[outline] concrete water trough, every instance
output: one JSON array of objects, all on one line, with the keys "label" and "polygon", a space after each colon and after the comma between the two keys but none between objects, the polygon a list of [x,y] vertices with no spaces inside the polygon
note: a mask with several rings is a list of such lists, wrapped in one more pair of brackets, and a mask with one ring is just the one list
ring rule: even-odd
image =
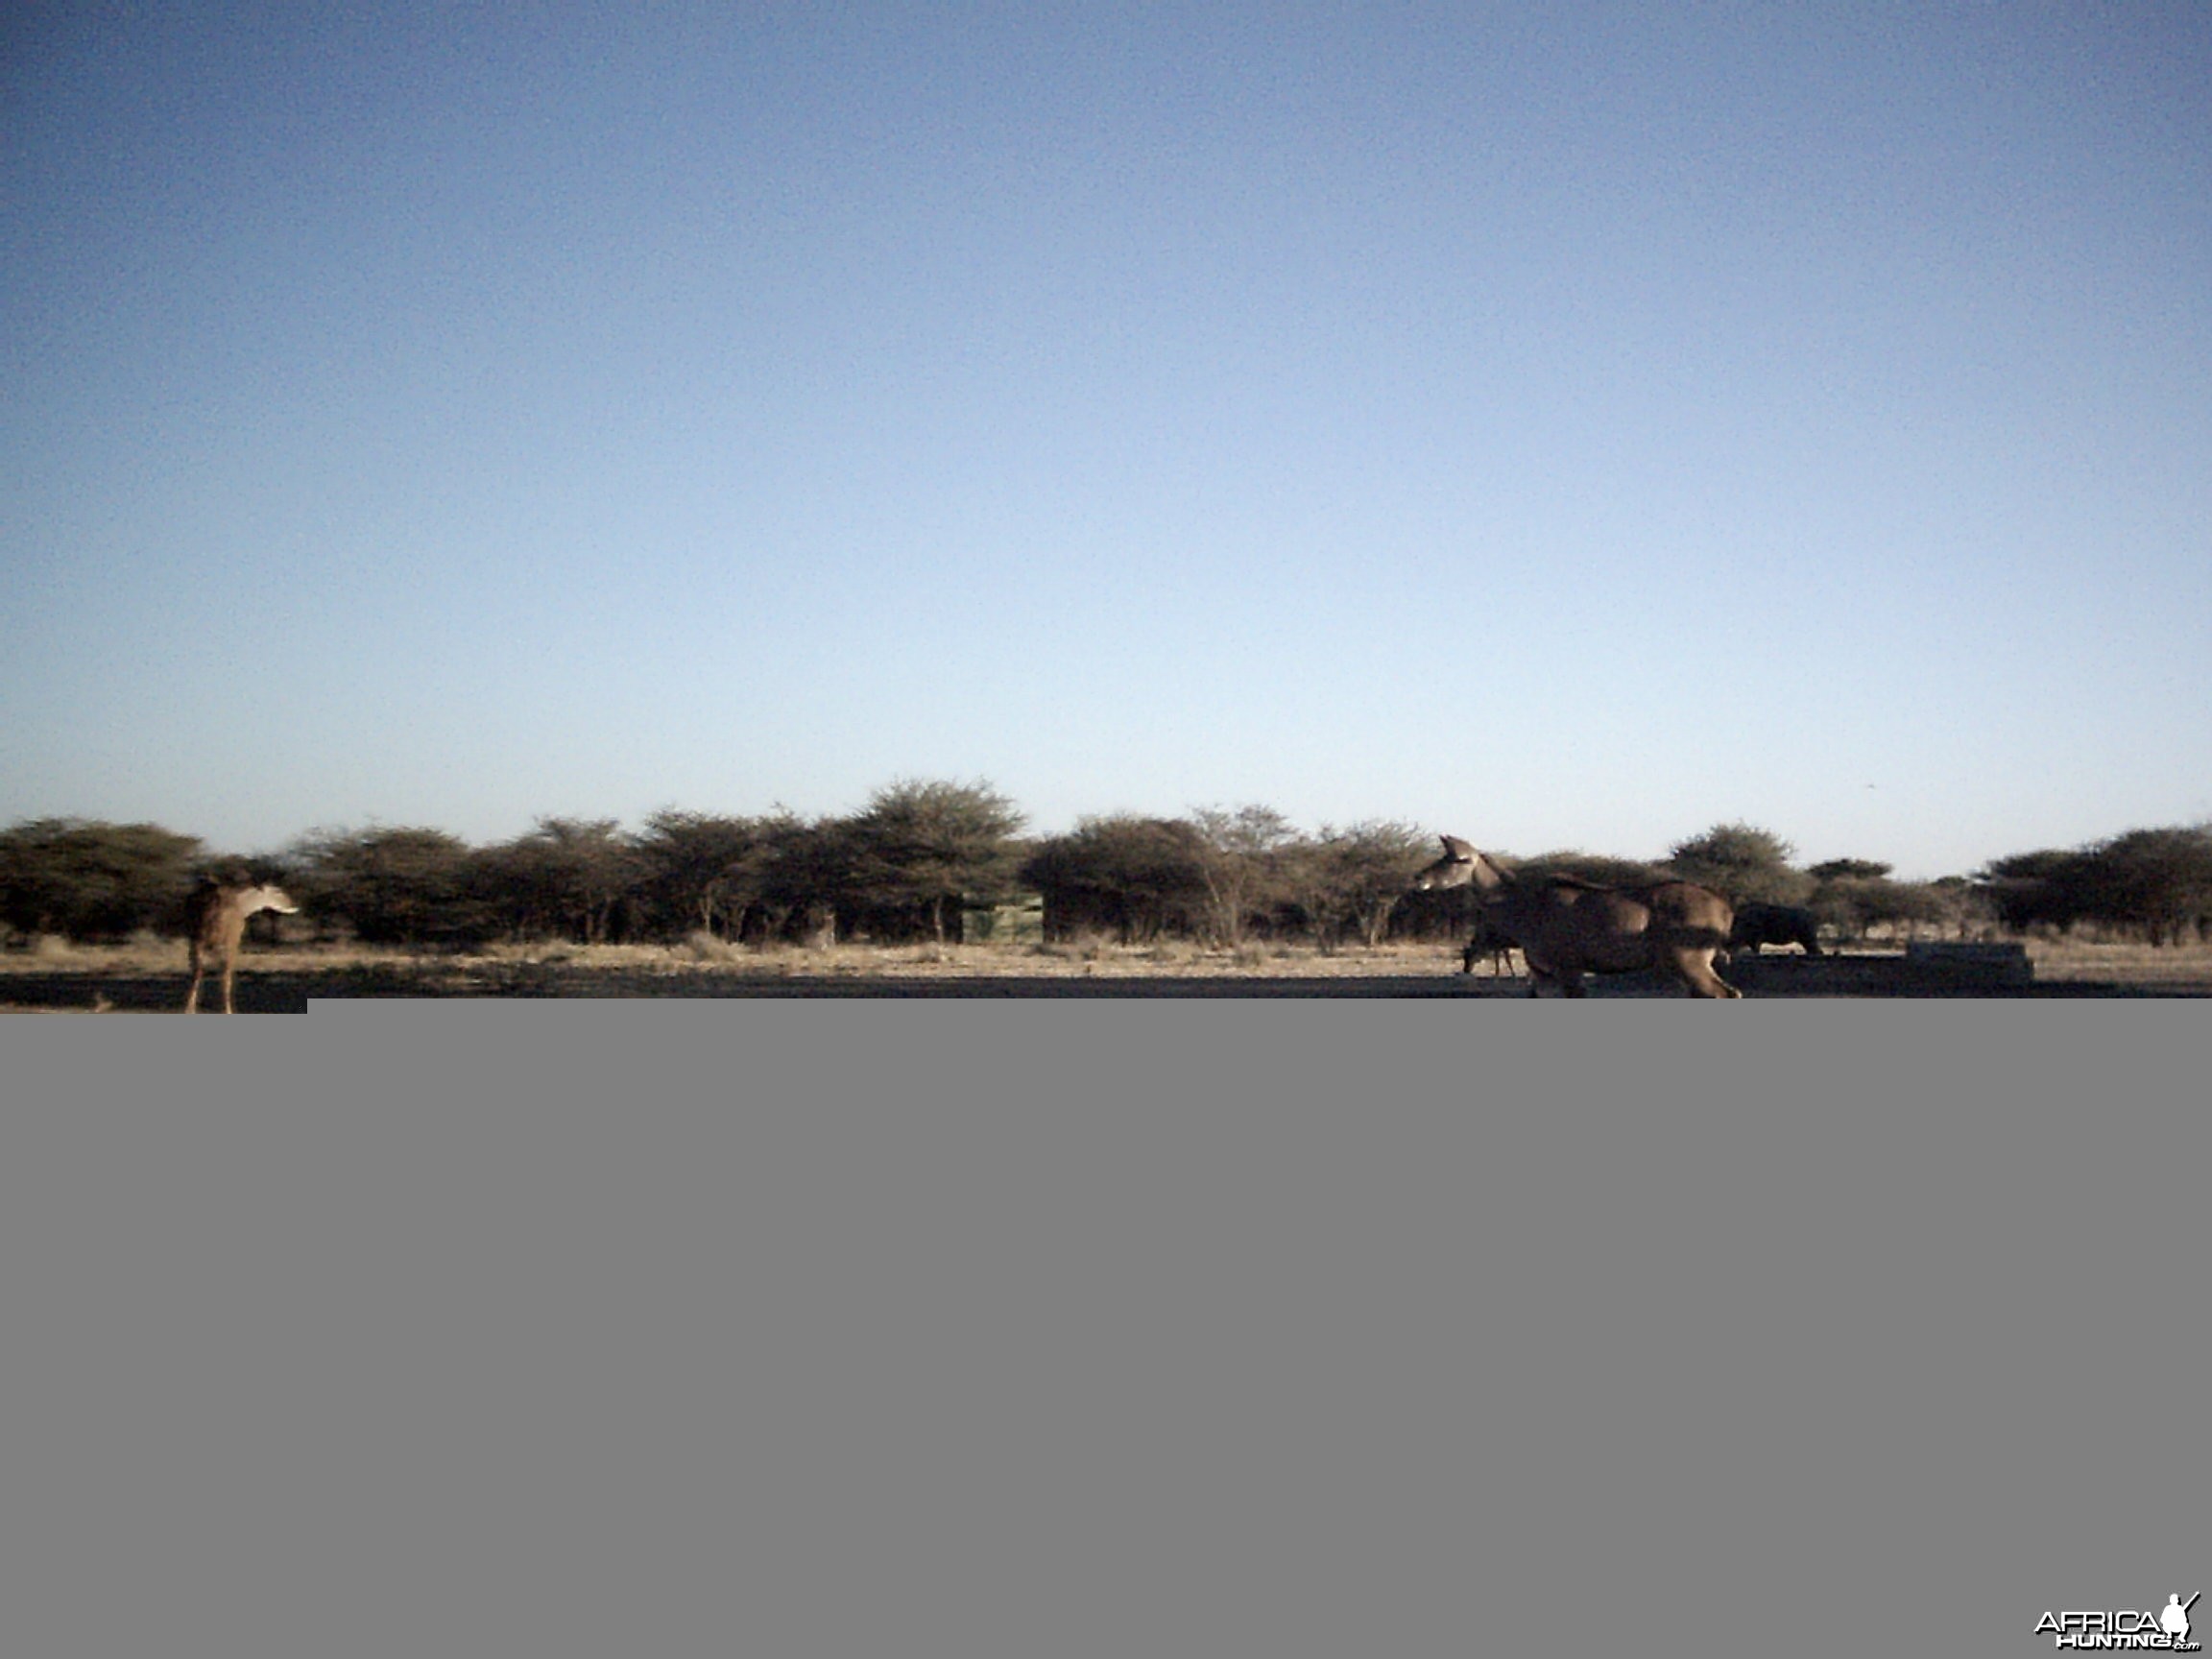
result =
[{"label": "concrete water trough", "polygon": [[2023,944],[1985,942],[1910,942],[1906,948],[1905,963],[1910,970],[1960,983],[2015,986],[2032,983],[2034,970]]}]

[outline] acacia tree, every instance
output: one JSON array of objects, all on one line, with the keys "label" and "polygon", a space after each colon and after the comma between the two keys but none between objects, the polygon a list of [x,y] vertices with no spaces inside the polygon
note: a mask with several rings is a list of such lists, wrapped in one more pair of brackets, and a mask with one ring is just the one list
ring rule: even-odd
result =
[{"label": "acacia tree", "polygon": [[1819,925],[1833,928],[1840,939],[1863,939],[1876,922],[1885,919],[1892,908],[1887,894],[1890,863],[1858,858],[1837,858],[1815,865],[1806,873],[1815,885],[1804,902]]},{"label": "acacia tree", "polygon": [[1123,815],[1083,817],[1072,833],[1046,838],[1032,848],[1017,873],[1019,881],[1045,897],[1046,935],[1063,940],[1086,926],[1114,929],[1122,944],[1146,943],[1169,928],[1188,931],[1202,912],[1206,894],[1201,849],[1195,830],[1187,822]]},{"label": "acacia tree", "polygon": [[2091,864],[2088,855],[2077,850],[2040,849],[1993,860],[1973,878],[1978,887],[2006,928],[2020,933],[2040,926],[2066,931],[2090,915]]},{"label": "acacia tree", "polygon": [[1324,824],[1315,838],[1280,849],[1279,863],[1289,895],[1302,912],[1321,952],[1333,953],[1343,929],[1350,925],[1370,949],[1382,941],[1392,912],[1426,859],[1426,834],[1403,822],[1369,820],[1343,830]]},{"label": "acacia tree", "polygon": [[761,848],[758,857],[758,908],[761,935],[772,938],[796,933],[809,944],[834,943],[839,910],[852,911],[866,903],[856,868],[852,821],[827,817],[808,821],[787,807],[779,806],[760,823]]},{"label": "acacia tree", "polygon": [[1673,845],[1667,864],[1682,878],[1716,888],[1736,904],[1756,902],[1788,904],[1800,904],[1812,889],[1812,879],[1788,864],[1795,850],[1791,844],[1768,830],[1740,822],[1714,826],[1702,834]]},{"label": "acacia tree", "polygon": [[121,934],[176,921],[203,851],[198,837],[176,833],[152,823],[116,824],[72,817],[22,821],[0,832],[0,911],[11,927],[26,933],[53,932],[78,938]]},{"label": "acacia tree", "polygon": [[926,917],[932,939],[945,941],[947,908],[970,902],[995,902],[1008,895],[1021,852],[1011,840],[1024,823],[1024,814],[984,781],[969,783],[902,780],[878,791],[865,810],[849,821],[853,877],[867,901],[891,908],[908,908]]},{"label": "acacia tree", "polygon": [[410,827],[375,830],[312,831],[294,843],[290,858],[303,906],[320,919],[343,915],[361,940],[377,943],[457,943],[480,938],[493,927],[493,907],[486,902],[483,861],[461,838],[433,828]]},{"label": "acacia tree", "polygon": [[1893,932],[1901,926],[1913,938],[1923,924],[1941,927],[1957,914],[1942,893],[1931,884],[1876,878],[1850,878],[1825,885],[1815,897],[1813,907],[1819,920],[1833,924],[1843,936],[1863,938],[1877,926],[1887,926]]},{"label": "acacia tree", "polygon": [[762,898],[770,845],[769,821],[757,818],[717,816],[666,808],[653,815],[636,844],[642,873],[641,885],[662,926],[676,935],[694,927],[717,938],[737,938],[747,911]]},{"label": "acacia tree", "polygon": [[532,831],[480,855],[479,862],[514,931],[529,936],[561,930],[581,943],[597,944],[609,939],[615,909],[643,875],[644,865],[614,819],[580,820],[549,816],[540,818]]},{"label": "acacia tree", "polygon": [[1298,917],[1321,954],[1334,954],[1346,912],[1335,865],[1322,840],[1300,837],[1277,849],[1274,858],[1274,886],[1288,909]]},{"label": "acacia tree", "polygon": [[2212,914],[2212,829],[2200,827],[2131,830],[2085,851],[2084,907],[2101,921],[2140,932],[2155,947],[2176,943]]},{"label": "acacia tree", "polygon": [[2176,944],[2212,921],[2212,826],[2131,830],[2106,841],[2073,850],[2043,849],[1992,861],[1972,878],[1979,894],[2008,928],[2020,932],[2039,926],[2066,930],[2084,921],[2142,935],[2154,945]]},{"label": "acacia tree", "polygon": [[1893,866],[1887,862],[1851,858],[1839,858],[1811,866],[1806,873],[1817,882],[1827,882],[1855,879],[1881,879],[1889,876]]},{"label": "acacia tree", "polygon": [[1976,926],[1987,925],[1993,918],[1980,891],[1967,876],[1950,874],[1926,884],[1939,909],[1938,924],[1951,927],[1960,939],[1964,940]]},{"label": "acacia tree", "polygon": [[1186,819],[1194,831],[1200,875],[1206,891],[1206,922],[1214,944],[1231,948],[1241,942],[1250,914],[1281,891],[1281,853],[1295,840],[1295,831],[1286,818],[1271,807],[1248,804],[1234,810],[1220,807],[1193,809]]}]

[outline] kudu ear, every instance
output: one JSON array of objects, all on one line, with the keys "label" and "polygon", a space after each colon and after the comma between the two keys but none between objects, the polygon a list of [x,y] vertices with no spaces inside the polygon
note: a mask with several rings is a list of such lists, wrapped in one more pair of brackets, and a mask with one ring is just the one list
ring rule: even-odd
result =
[{"label": "kudu ear", "polygon": [[1449,858],[1455,862],[1472,862],[1476,855],[1476,849],[1470,844],[1456,837],[1446,834],[1439,837]]}]

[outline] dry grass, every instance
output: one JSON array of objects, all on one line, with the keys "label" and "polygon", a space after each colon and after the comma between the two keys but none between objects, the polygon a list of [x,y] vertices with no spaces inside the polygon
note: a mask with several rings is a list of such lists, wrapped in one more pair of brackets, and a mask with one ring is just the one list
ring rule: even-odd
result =
[{"label": "dry grass", "polygon": [[37,934],[22,946],[0,952],[0,974],[64,972],[134,973],[189,972],[189,947],[184,939],[141,931],[132,935],[129,942],[117,945],[79,945],[58,935]]},{"label": "dry grass", "polygon": [[2058,983],[2087,981],[2115,983],[2154,988],[2212,985],[2212,943],[2155,948],[2140,943],[2098,943],[2069,940],[2029,940],[2027,949],[2038,981]]},{"label": "dry grass", "polygon": [[[1157,977],[1179,974],[1291,977],[1392,976],[1457,969],[1457,949],[1446,942],[1386,946],[1374,950],[1343,950],[1330,956],[1303,945],[1247,943],[1231,950],[1214,950],[1182,939],[1125,946],[1096,935],[1052,944],[743,946],[697,932],[679,945],[581,945],[562,942],[502,943],[452,953],[354,945],[250,946],[239,954],[239,973],[311,974],[371,970],[445,979],[539,968],[640,975],[714,974],[777,978],[807,975],[890,977]],[[189,953],[183,940],[148,937],[118,945],[80,945],[43,936],[25,947],[0,951],[0,975],[187,974]]]}]

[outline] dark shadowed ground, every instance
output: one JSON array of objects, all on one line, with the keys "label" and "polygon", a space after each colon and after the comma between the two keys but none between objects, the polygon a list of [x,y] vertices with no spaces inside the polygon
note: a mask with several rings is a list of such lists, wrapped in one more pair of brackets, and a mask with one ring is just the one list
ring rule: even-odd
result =
[{"label": "dark shadowed ground", "polygon": [[[875,975],[862,973],[753,975],[709,971],[648,972],[553,964],[509,964],[441,973],[358,965],[309,972],[239,970],[234,997],[240,1013],[305,1012],[311,998],[768,998],[917,999],[960,998],[1412,999],[1527,997],[1526,978],[1468,975],[1449,971],[1355,977],[1178,974],[1149,976]],[[2071,979],[2010,986],[1968,972],[1941,972],[1911,967],[1895,955],[1805,958],[1791,954],[1737,960],[1724,974],[1749,998],[2137,998],[2212,996],[2212,983]],[[180,1007],[185,983],[178,974],[78,972],[18,973],[0,978],[0,1007],[23,1010],[173,1011]],[[1598,998],[1675,997],[1677,988],[1650,974],[1592,979],[1589,994]]]}]

